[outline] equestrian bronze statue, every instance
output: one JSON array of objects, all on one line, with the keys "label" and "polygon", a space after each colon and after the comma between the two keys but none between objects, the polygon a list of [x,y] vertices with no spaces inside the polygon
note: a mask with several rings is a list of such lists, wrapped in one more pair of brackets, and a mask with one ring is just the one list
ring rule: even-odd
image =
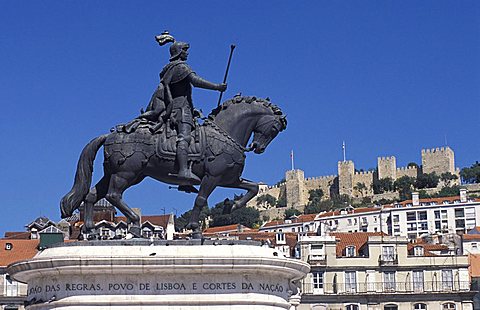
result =
[{"label": "equestrian bronze statue", "polygon": [[[193,117],[195,113],[191,97],[191,86],[213,89],[223,92],[226,88],[226,83],[216,84],[204,80],[194,73],[185,62],[188,55],[188,43],[174,42],[170,48],[171,60],[161,73],[161,82],[144,113],[128,124],[116,127],[112,132],[95,138],[84,147],[79,159],[73,187],[62,199],[60,205],[63,218],[68,217],[83,204],[85,210],[84,233],[94,237],[93,205],[103,197],[126,216],[130,233],[136,237],[141,237],[141,228],[140,217],[123,201],[123,194],[126,189],[139,183],[147,177],[173,185],[179,185],[179,190],[197,193],[190,220],[186,228],[193,231],[192,238],[201,238],[199,219],[200,212],[207,203],[207,199],[217,186],[247,190],[246,194],[238,200],[230,211],[243,206],[258,193],[258,184],[241,177],[245,162],[246,152],[252,150],[258,154],[263,153],[268,145],[287,126],[286,117],[279,108],[268,100],[238,95],[214,109],[201,126]],[[98,150],[104,146],[104,175],[94,187],[90,188],[93,174],[93,163]],[[156,39],[162,45],[167,35],[163,34]],[[253,134],[253,139],[249,147],[247,146]]]}]

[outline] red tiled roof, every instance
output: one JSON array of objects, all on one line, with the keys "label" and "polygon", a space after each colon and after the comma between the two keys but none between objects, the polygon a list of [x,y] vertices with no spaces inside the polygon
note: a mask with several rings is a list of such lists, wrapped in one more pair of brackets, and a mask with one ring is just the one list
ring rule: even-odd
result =
[{"label": "red tiled roof", "polygon": [[463,240],[480,240],[480,234],[463,234],[462,236]]},{"label": "red tiled roof", "polygon": [[[221,226],[215,227],[211,227],[204,230],[204,233],[215,233],[232,232],[236,232],[238,229],[238,224],[232,224],[230,225]],[[251,230],[251,229],[242,225],[242,229],[247,231]]]},{"label": "red tiled roof", "polygon": [[297,218],[293,218],[289,221],[291,221],[291,223],[286,223],[286,222],[282,220],[272,221],[266,223],[262,226],[263,228],[268,227],[279,226],[277,225],[292,224],[301,223],[314,221],[315,217],[316,219],[317,214],[301,214],[303,215],[299,215]]},{"label": "red tiled roof", "polygon": [[[348,211],[347,215],[348,214],[354,214],[370,212],[376,211],[380,211],[381,209],[377,207],[367,207],[363,208],[355,208],[351,211]],[[321,218],[339,215],[341,214],[341,211],[339,210],[334,210],[336,211],[331,211],[319,214],[319,218]]]},{"label": "red tiled roof", "polygon": [[[0,266],[5,267],[10,264],[17,261],[29,259],[33,257],[38,251],[37,248],[39,241],[38,239],[34,240],[26,240],[4,239],[0,239]],[[9,243],[13,246],[10,250],[6,250],[6,244]]]},{"label": "red tiled roof", "polygon": [[31,232],[5,232],[4,237],[5,235],[4,239],[19,239],[26,240],[30,239],[31,234],[29,233]]},{"label": "red tiled roof", "polygon": [[[460,196],[451,196],[447,197],[429,198],[425,198],[419,199],[420,204],[421,203],[429,203],[433,202],[437,204],[441,204],[445,201],[449,201],[452,202],[456,201],[460,201]],[[405,206],[406,204],[410,204],[414,202],[410,199],[411,200],[407,200],[397,203],[403,206]],[[469,198],[476,202],[480,202],[480,198]]]},{"label": "red tiled roof", "polygon": [[330,235],[334,236],[338,240],[336,248],[336,253],[337,257],[344,256],[344,253],[347,246],[355,246],[356,255],[358,255],[359,251],[367,242],[370,236],[381,236],[385,233],[377,232],[357,232],[355,233],[331,233]]}]

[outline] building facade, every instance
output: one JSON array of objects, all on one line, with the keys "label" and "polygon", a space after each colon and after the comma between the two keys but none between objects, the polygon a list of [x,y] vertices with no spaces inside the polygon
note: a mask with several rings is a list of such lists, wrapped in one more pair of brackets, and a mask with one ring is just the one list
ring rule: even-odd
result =
[{"label": "building facade", "polygon": [[298,246],[301,259],[311,265],[311,273],[302,281],[302,301],[298,309],[333,310],[448,310],[473,310],[473,297],[475,292],[470,289],[469,264],[468,257],[461,255],[441,255],[443,246],[424,244],[409,244],[407,238],[387,236],[377,233],[336,234],[322,236],[300,236]]}]

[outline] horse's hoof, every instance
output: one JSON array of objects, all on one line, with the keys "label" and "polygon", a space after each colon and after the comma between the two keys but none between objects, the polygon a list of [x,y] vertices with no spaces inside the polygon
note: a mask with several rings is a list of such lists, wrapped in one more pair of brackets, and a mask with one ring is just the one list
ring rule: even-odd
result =
[{"label": "horse's hoof", "polygon": [[203,238],[203,234],[199,231],[195,231],[191,233],[190,236],[193,239],[201,239]]}]

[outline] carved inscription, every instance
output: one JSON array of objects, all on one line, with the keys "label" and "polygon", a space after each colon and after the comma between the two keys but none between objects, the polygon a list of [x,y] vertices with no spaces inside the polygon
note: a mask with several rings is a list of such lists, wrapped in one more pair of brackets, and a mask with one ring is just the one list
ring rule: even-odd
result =
[{"label": "carved inscription", "polygon": [[132,283],[128,282],[104,283],[98,283],[71,282],[59,284],[59,283],[39,285],[31,285],[28,290],[28,296],[43,294],[48,294],[64,292],[68,295],[72,295],[84,292],[95,294],[95,292],[115,293],[130,292],[136,292],[140,294],[147,292],[180,293],[186,293],[194,291],[208,293],[222,292],[229,291],[243,291],[264,293],[271,294],[282,294],[287,290],[281,283],[276,283],[224,282],[148,282]]}]

